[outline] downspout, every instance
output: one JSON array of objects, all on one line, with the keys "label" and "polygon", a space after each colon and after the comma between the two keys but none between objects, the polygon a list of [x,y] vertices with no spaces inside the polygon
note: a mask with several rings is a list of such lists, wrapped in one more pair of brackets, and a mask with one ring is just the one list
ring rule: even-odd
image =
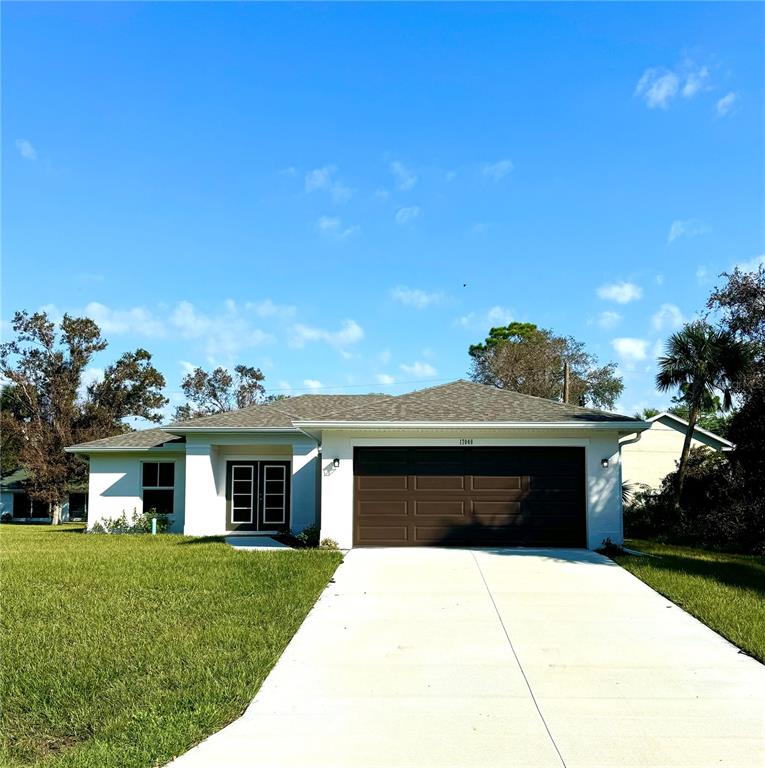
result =
[{"label": "downspout", "polygon": [[[620,500],[621,498],[621,493],[623,478],[622,446],[638,443],[642,436],[642,432],[636,432],[630,437],[628,435],[618,441],[620,452],[620,459],[619,463],[620,475]],[[624,526],[623,517],[624,519],[623,510],[624,504],[622,500],[622,513],[620,517],[620,533],[622,542],[624,542]]]}]

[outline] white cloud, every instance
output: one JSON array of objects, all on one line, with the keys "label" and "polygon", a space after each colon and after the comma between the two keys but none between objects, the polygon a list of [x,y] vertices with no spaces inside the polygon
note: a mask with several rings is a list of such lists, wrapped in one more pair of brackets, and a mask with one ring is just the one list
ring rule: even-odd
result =
[{"label": "white cloud", "polygon": [[418,378],[431,378],[437,376],[437,369],[429,363],[421,361],[416,361],[409,365],[405,364],[401,364],[400,368],[408,375]]},{"label": "white cloud", "polygon": [[354,191],[335,178],[337,168],[333,165],[328,165],[307,172],[305,176],[305,189],[306,193],[311,193],[317,191],[323,191],[328,193],[335,202],[346,202],[352,195]]},{"label": "white cloud", "polygon": [[664,282],[664,276],[661,274],[657,274],[655,277],[655,281],[657,285],[662,285]]},{"label": "white cloud", "polygon": [[386,365],[391,361],[392,357],[390,350],[386,349],[380,352],[377,356],[377,358],[382,365]]},{"label": "white cloud", "polygon": [[321,216],[317,222],[317,227],[321,233],[339,239],[346,239],[361,229],[356,225],[347,227],[343,227],[341,219],[337,217]]},{"label": "white cloud", "polygon": [[670,244],[681,237],[686,237],[690,238],[707,233],[709,229],[707,225],[700,221],[695,219],[690,219],[686,220],[674,220],[671,225],[666,242]]},{"label": "white cloud", "polygon": [[597,293],[600,298],[606,300],[613,301],[620,304],[626,304],[632,301],[639,300],[642,296],[642,288],[634,283],[623,281],[601,286],[597,289]]},{"label": "white cloud", "polygon": [[703,88],[708,78],[709,74],[708,68],[704,66],[700,67],[696,67],[692,62],[688,62],[688,68],[685,75],[685,83],[682,89],[682,95],[686,98],[691,98]]},{"label": "white cloud", "polygon": [[399,161],[392,161],[389,165],[390,171],[395,178],[399,190],[404,191],[410,190],[418,183],[418,176],[403,164]]},{"label": "white cloud", "polygon": [[379,188],[375,190],[374,194],[376,198],[382,201],[387,201],[390,195],[389,191],[384,188]]},{"label": "white cloud", "polygon": [[193,373],[198,366],[197,366],[192,363],[188,361],[181,360],[180,363],[181,369],[184,375]]},{"label": "white cloud", "polygon": [[645,70],[635,88],[635,95],[642,97],[647,106],[652,109],[656,108],[667,109],[675,98],[681,96],[689,100],[701,91],[706,89],[709,76],[709,69],[705,66],[698,66],[691,60],[686,58],[676,70],[671,70],[661,67],[653,67]]},{"label": "white cloud", "polygon": [[84,309],[84,314],[94,320],[105,333],[122,334],[120,333],[134,332],[144,336],[155,337],[165,336],[165,324],[153,315],[150,311],[142,307],[135,307],[127,309],[113,309],[103,304],[96,302],[90,302]]},{"label": "white cloud", "polygon": [[696,270],[695,275],[699,283],[705,283],[708,277],[709,277],[709,273],[707,267],[701,264]]},{"label": "white cloud", "polygon": [[87,388],[92,384],[101,382],[104,377],[104,369],[96,367],[88,367],[83,372],[78,390],[78,398],[83,399],[87,392]]},{"label": "white cloud", "polygon": [[433,304],[439,303],[443,298],[441,294],[437,293],[429,293],[420,289],[411,288],[404,286],[398,286],[391,291],[391,295],[394,300],[402,304],[420,309],[425,308]]},{"label": "white cloud", "polygon": [[356,321],[349,319],[343,322],[339,330],[334,331],[298,324],[293,326],[293,335],[291,346],[301,348],[308,342],[322,341],[335,348],[341,350],[360,341],[365,336],[362,328]]},{"label": "white cloud", "polygon": [[376,378],[379,384],[386,386],[394,385],[395,381],[395,378],[389,374],[381,373],[376,375]]},{"label": "white cloud", "polygon": [[29,160],[36,160],[38,156],[35,148],[28,139],[17,139],[15,143],[18,151],[22,158]]},{"label": "white cloud", "polygon": [[674,330],[684,325],[685,319],[681,311],[676,305],[670,303],[666,303],[661,305],[660,309],[652,316],[652,325],[655,330],[660,331],[667,329]]},{"label": "white cloud", "polygon": [[624,360],[629,363],[645,360],[647,356],[648,341],[643,339],[635,338],[623,337],[612,339],[612,345],[617,354]]},{"label": "white cloud", "polygon": [[499,181],[510,173],[514,169],[514,165],[512,161],[508,159],[504,159],[493,163],[484,163],[481,168],[482,175],[485,177],[490,179],[495,182]]},{"label": "white cloud", "polygon": [[597,319],[597,323],[601,328],[610,329],[616,326],[621,321],[621,316],[618,312],[611,310],[605,310],[598,315]]},{"label": "white cloud", "polygon": [[466,328],[487,329],[491,327],[504,326],[509,324],[513,319],[512,311],[502,306],[496,305],[483,312],[471,312],[456,319],[456,324]]},{"label": "white cloud", "polygon": [[729,114],[734,107],[737,97],[735,92],[731,91],[717,101],[715,107],[717,115],[721,117]]},{"label": "white cloud", "polygon": [[254,312],[258,317],[275,317],[283,319],[294,316],[296,311],[296,307],[292,305],[281,305],[274,302],[270,299],[266,299],[258,302],[248,302],[244,305],[246,310]]},{"label": "white cloud", "polygon": [[316,390],[322,388],[322,382],[318,380],[312,379],[305,379],[303,382],[306,388],[312,390]]},{"label": "white cloud", "polygon": [[171,322],[183,338],[201,341],[209,364],[229,366],[241,362],[240,356],[243,350],[259,346],[274,341],[273,336],[253,326],[246,305],[241,307],[229,299],[224,302],[223,311],[209,314],[198,311],[191,302],[183,301],[177,304],[171,315]]},{"label": "white cloud", "polygon": [[635,94],[641,96],[649,108],[658,108],[667,109],[670,101],[677,95],[679,87],[679,77],[673,72],[656,68],[649,68],[643,74],[637,84]]},{"label": "white cloud", "polygon": [[395,219],[398,224],[404,225],[420,217],[421,211],[420,207],[416,206],[410,206],[408,207],[403,207],[398,209],[395,215]]},{"label": "white cloud", "polygon": [[750,272],[757,271],[761,266],[765,266],[765,253],[750,260],[740,262],[734,266],[745,272]]}]

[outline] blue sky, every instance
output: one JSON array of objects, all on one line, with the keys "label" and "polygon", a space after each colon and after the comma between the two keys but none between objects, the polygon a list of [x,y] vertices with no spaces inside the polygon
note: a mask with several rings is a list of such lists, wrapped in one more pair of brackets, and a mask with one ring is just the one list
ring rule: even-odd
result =
[{"label": "blue sky", "polygon": [[130,347],[146,346],[165,375],[173,404],[179,402],[179,382],[187,366],[245,363],[262,367],[269,391],[404,391],[467,375],[469,344],[481,340],[491,325],[527,320],[579,338],[603,361],[617,361],[626,384],[621,410],[668,402],[653,391],[656,347],[677,325],[701,309],[720,272],[738,263],[754,265],[765,251],[763,231],[763,37],[765,6],[758,4],[274,4],[5,3],[2,9],[3,221],[2,316],[6,323],[18,308],[89,314],[100,322],[111,346],[89,375]]}]

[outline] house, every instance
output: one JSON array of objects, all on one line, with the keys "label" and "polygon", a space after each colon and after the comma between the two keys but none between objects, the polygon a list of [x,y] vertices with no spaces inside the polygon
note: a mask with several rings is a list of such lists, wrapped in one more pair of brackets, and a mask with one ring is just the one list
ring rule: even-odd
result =
[{"label": "house", "polygon": [[90,458],[88,524],[126,512],[154,509],[170,514],[171,530],[195,536],[273,533],[319,525],[322,537],[334,539],[341,547],[387,545],[507,545],[599,547],[605,539],[622,541],[620,438],[646,430],[648,423],[630,417],[560,403],[462,380],[401,395],[305,395],[77,445],[67,449]]},{"label": "house", "polygon": [[[642,486],[656,490],[668,474],[676,470],[685,437],[689,426],[687,421],[669,412],[662,412],[647,420],[650,425],[649,429],[641,433],[640,438],[637,442],[629,442],[629,437],[622,440],[622,472],[624,481],[634,486]],[[716,451],[730,451],[734,446],[730,441],[698,426],[694,428],[691,447],[703,447]]]},{"label": "house", "polygon": [[[28,476],[25,470],[19,469],[14,472],[3,476],[0,480],[0,514],[9,513],[14,521],[27,522],[50,522],[51,518],[50,505],[46,502],[34,500],[29,496],[27,488]],[[87,518],[87,488],[84,486],[71,489],[64,499],[61,510],[60,521],[83,520]]]}]

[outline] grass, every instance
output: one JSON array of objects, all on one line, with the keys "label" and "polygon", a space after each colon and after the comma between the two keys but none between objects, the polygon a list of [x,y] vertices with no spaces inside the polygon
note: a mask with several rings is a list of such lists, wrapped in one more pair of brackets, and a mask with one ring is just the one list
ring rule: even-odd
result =
[{"label": "grass", "polygon": [[759,661],[765,662],[765,558],[752,556],[726,554],[641,540],[627,540],[626,546],[654,556],[646,557],[619,555],[614,558],[620,565]]},{"label": "grass", "polygon": [[219,540],[196,540],[180,536],[83,535],[79,526],[24,526],[0,525],[2,611],[0,629],[0,693],[2,697],[0,765],[66,768],[134,768],[161,765],[236,718],[248,704],[339,564],[340,553],[313,550],[273,553],[236,552]]}]

